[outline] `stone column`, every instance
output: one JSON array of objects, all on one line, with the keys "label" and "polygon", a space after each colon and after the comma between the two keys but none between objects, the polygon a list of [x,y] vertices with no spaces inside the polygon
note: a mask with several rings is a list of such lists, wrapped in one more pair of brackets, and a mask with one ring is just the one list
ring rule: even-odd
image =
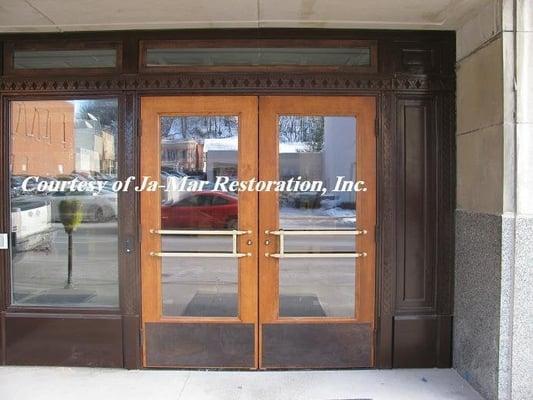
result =
[{"label": "stone column", "polygon": [[454,365],[458,372],[488,399],[533,399],[532,350],[531,334],[532,330],[533,250],[533,239],[533,98],[533,42],[531,38],[532,5],[530,0],[495,0],[486,5],[464,23],[457,33],[457,186],[454,336]]}]

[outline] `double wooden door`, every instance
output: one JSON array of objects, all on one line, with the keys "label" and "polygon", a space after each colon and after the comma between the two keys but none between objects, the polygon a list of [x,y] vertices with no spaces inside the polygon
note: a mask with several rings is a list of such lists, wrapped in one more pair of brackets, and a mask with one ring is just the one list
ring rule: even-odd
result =
[{"label": "double wooden door", "polygon": [[374,362],[376,179],[375,101],[373,97],[279,96],[180,96],[176,97],[143,97],[141,104],[141,180],[147,183],[141,192],[142,342],[143,364],[147,367],[207,368],[333,368],[372,367]]}]

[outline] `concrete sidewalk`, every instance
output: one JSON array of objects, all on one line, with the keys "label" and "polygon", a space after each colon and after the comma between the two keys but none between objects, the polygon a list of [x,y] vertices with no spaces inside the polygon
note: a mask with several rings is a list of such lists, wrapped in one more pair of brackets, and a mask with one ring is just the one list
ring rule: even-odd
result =
[{"label": "concrete sidewalk", "polygon": [[211,371],[135,370],[47,367],[0,367],[0,400],[82,400],[87,399],[108,400],[167,400],[188,399],[195,400],[212,399],[295,400],[299,399],[312,400],[364,399],[383,400],[426,400],[483,399],[453,370],[445,369],[305,371],[233,372]]}]

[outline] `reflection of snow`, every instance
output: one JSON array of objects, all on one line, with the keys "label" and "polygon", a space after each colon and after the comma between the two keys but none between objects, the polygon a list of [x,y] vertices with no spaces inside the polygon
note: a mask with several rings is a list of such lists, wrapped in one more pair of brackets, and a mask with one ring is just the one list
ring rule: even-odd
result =
[{"label": "reflection of snow", "polygon": [[354,210],[344,209],[337,207],[325,210],[325,214],[333,217],[342,218],[349,218],[351,217],[355,219],[355,212]]},{"label": "reflection of snow", "polygon": [[231,150],[236,151],[238,148],[238,136],[231,136],[233,137],[221,138],[208,138],[204,140],[204,152],[208,152],[214,150]]},{"label": "reflection of snow", "polygon": [[[238,148],[238,136],[231,136],[233,137],[221,138],[206,138],[204,141],[204,152],[207,152],[217,150],[225,150],[229,151],[231,150],[236,151]],[[305,152],[308,148],[308,144],[301,142],[290,142],[286,143],[279,143],[279,153],[292,153]]]},{"label": "reflection of snow", "polygon": [[354,210],[344,209],[337,207],[325,209],[325,208],[307,209],[281,206],[280,211],[280,224],[283,229],[331,229],[335,228],[352,229],[355,227],[356,217]]},{"label": "reflection of snow", "polygon": [[286,143],[279,143],[279,153],[294,153],[303,152],[307,150],[308,148],[308,144],[303,142],[288,142]]}]

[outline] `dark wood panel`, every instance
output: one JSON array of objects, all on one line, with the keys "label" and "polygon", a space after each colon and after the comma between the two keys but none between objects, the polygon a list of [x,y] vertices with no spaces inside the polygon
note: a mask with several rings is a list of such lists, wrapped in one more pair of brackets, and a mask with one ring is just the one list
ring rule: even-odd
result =
[{"label": "dark wood panel", "polygon": [[447,368],[451,367],[451,345],[452,321],[450,317],[434,316],[406,316],[396,317],[394,321],[394,341],[393,368],[427,368],[434,367]]},{"label": "dark wood panel", "polygon": [[254,368],[255,363],[254,354],[254,324],[218,323],[146,323],[145,328],[145,343],[146,363],[148,367],[197,368]]},{"label": "dark wood panel", "polygon": [[122,344],[122,322],[120,316],[77,316],[55,315],[7,314],[5,318],[6,364],[13,365],[47,365],[70,366],[116,367],[123,367]]},{"label": "dark wood panel", "polygon": [[434,366],[441,368],[452,368],[452,351],[453,329],[453,317],[444,315],[443,317],[439,315],[437,318],[438,319],[437,334],[437,358],[436,362]]},{"label": "dark wood panel", "polygon": [[426,251],[427,245],[425,227],[429,211],[426,196],[427,151],[426,141],[428,133],[428,110],[425,104],[404,102],[402,111],[404,140],[403,152],[404,156],[404,235],[404,270],[402,278],[402,301],[416,300],[423,301],[426,297],[425,277],[427,260]]},{"label": "dark wood panel", "polygon": [[142,367],[140,349],[140,320],[139,316],[125,315],[127,316],[123,316],[123,364],[126,369],[133,369]]},{"label": "dark wood panel", "polygon": [[397,175],[396,104],[396,97],[391,93],[383,93],[380,98],[380,126],[378,138],[378,215],[377,244],[378,251],[377,256],[377,279],[379,293],[377,307],[378,322],[377,327],[376,360],[376,366],[380,368],[392,368],[393,317],[395,304],[396,254],[397,241],[396,218],[397,187],[398,183]]},{"label": "dark wood panel", "polygon": [[437,321],[435,317],[417,316],[413,317],[396,317],[394,321],[394,341],[393,364],[393,368],[427,368],[436,366],[437,354],[437,346],[436,342],[437,336]]},{"label": "dark wood panel", "polygon": [[372,367],[374,363],[372,351],[373,345],[373,334],[369,324],[342,323],[318,324],[278,324],[266,324],[262,326],[262,336],[263,352],[262,367],[267,368],[357,368]]},{"label": "dark wood panel", "polygon": [[398,102],[398,109],[397,113],[399,138],[401,144],[398,153],[400,158],[399,179],[398,224],[398,261],[396,309],[400,311],[410,310],[433,311],[435,304],[434,288],[436,268],[435,258],[436,250],[436,161],[433,101],[428,98],[401,98]]},{"label": "dark wood panel", "polygon": [[394,43],[394,56],[393,63],[395,72],[419,74],[435,73],[440,71],[446,67],[442,65],[442,53],[444,52],[443,43],[418,41],[418,42],[401,42]]},{"label": "dark wood panel", "polygon": [[5,313],[0,311],[0,365],[5,365]]}]

